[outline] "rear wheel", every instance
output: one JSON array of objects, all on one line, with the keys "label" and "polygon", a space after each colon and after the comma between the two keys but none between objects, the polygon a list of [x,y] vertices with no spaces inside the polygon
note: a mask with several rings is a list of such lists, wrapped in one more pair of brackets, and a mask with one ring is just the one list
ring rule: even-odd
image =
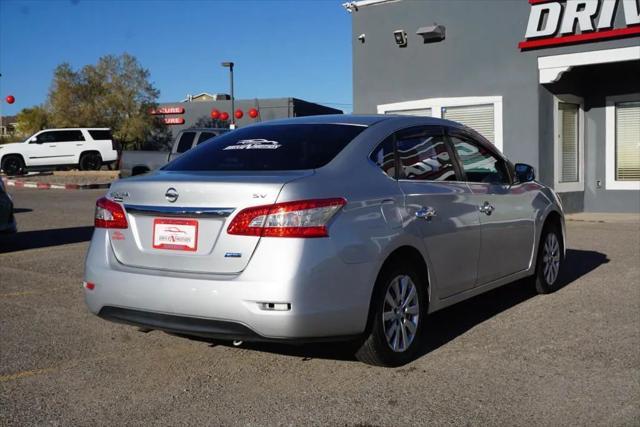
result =
[{"label": "rear wheel", "polygon": [[563,258],[564,249],[562,245],[562,236],[557,226],[547,225],[543,231],[538,250],[538,256],[534,280],[536,291],[541,294],[546,294],[557,290],[559,286],[559,278],[564,259]]},{"label": "rear wheel", "polygon": [[11,175],[22,175],[25,171],[25,165],[23,159],[19,156],[13,155],[3,157],[1,168],[6,173],[4,174]]},{"label": "rear wheel", "polygon": [[80,170],[86,170],[84,171],[93,170],[99,170],[102,166],[102,160],[100,154],[96,153],[87,153],[82,155],[80,159],[79,166]]},{"label": "rear wheel", "polygon": [[377,282],[371,309],[371,317],[369,332],[364,342],[356,353],[356,357],[361,361],[368,364],[380,366],[398,366],[410,362],[415,356],[420,345],[422,329],[427,311],[427,300],[425,296],[426,287],[422,277],[417,273],[413,267],[406,265],[395,265],[384,269]]}]

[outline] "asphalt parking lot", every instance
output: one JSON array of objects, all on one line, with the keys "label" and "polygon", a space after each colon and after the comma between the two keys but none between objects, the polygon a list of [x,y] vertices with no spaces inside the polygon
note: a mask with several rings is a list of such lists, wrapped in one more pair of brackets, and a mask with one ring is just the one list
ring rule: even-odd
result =
[{"label": "asphalt parking lot", "polygon": [[345,345],[284,346],[263,344],[239,347],[180,338],[155,331],[144,334],[131,327],[113,324],[92,316],[85,309],[81,284],[84,255],[92,232],[93,203],[105,191],[9,190],[15,197],[20,234],[0,237],[0,425],[48,424],[61,425],[127,425],[152,424],[175,425],[288,425],[319,424],[367,426],[432,424],[477,425],[640,425],[640,223],[568,222],[568,267],[562,280],[566,285],[553,295],[537,296],[520,281],[430,316],[430,333],[421,358],[398,369],[374,368],[354,361]]}]

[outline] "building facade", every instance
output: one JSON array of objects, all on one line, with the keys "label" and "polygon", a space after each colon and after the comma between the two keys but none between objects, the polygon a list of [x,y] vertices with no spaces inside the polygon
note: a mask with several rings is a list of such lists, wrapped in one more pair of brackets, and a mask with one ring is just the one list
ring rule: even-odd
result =
[{"label": "building facade", "polygon": [[357,113],[412,114],[446,118],[466,124],[482,133],[515,162],[534,165],[539,180],[556,188],[568,212],[640,212],[640,3],[636,0],[424,0],[362,0],[343,5],[352,13],[354,109]]},{"label": "building facade", "polygon": [[[233,114],[230,96],[204,94],[188,97],[181,102],[163,103],[149,113],[157,116],[166,124],[174,137],[181,130],[193,127],[228,127],[231,122]],[[242,112],[242,117],[235,119],[235,123],[239,127],[263,121],[300,116],[331,114],[342,114],[342,111],[322,105],[294,98],[269,98],[265,99],[234,100],[234,110]],[[229,117],[224,119],[224,113]]]}]

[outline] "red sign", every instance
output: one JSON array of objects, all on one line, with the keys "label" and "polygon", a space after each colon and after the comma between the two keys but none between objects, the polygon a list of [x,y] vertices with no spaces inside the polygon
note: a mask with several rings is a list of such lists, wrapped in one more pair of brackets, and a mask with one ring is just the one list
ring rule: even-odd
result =
[{"label": "red sign", "polygon": [[186,110],[182,107],[158,107],[160,108],[150,110],[150,114],[154,115],[173,114],[183,114]]},{"label": "red sign", "polygon": [[181,117],[164,117],[162,120],[164,124],[171,125],[180,125],[185,123],[185,119]]},{"label": "red sign", "polygon": [[[640,36],[640,10],[636,1],[618,0],[567,1],[563,0],[529,0],[531,8],[524,40],[517,45],[522,50],[611,39],[635,36]],[[621,3],[625,27],[614,28],[616,11],[619,2]],[[580,34],[576,34],[579,29]]]}]

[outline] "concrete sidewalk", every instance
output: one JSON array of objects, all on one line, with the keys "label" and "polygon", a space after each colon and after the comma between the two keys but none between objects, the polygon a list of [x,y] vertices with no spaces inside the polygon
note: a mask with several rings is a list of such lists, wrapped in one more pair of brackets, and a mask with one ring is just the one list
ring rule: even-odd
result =
[{"label": "concrete sidewalk", "polygon": [[611,223],[626,224],[640,224],[640,211],[635,213],[596,213],[588,212],[569,214],[566,215],[566,221],[589,222]]}]

